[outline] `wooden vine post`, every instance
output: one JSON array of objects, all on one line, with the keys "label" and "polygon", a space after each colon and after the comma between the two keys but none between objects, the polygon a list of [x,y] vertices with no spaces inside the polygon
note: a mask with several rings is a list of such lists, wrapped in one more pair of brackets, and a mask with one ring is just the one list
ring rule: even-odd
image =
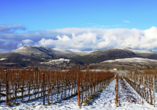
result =
[{"label": "wooden vine post", "polygon": [[9,103],[8,96],[8,83],[7,76],[7,72],[5,73],[6,77],[5,75],[6,79],[6,105],[10,104]]},{"label": "wooden vine post", "polygon": [[45,105],[45,91],[44,87],[45,83],[45,74],[43,73],[42,72],[43,76],[43,105]]},{"label": "wooden vine post", "polygon": [[116,77],[116,107],[118,107],[119,106],[118,101],[118,78],[119,74],[117,74]]},{"label": "wooden vine post", "polygon": [[80,90],[79,89],[80,83],[79,79],[80,81],[79,77],[79,73],[77,73],[78,79],[78,106],[80,106]]},{"label": "wooden vine post", "polygon": [[155,77],[153,77],[153,89],[154,101],[154,108],[155,106]]}]

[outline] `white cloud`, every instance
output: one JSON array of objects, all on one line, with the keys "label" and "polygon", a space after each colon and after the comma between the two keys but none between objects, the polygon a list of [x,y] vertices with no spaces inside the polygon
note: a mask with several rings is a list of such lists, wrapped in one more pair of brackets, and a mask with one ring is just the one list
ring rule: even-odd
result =
[{"label": "white cloud", "polygon": [[103,48],[109,45],[110,41],[103,41],[98,43],[98,48]]},{"label": "white cloud", "polygon": [[[152,28],[146,30],[130,29],[125,29],[121,28],[115,29],[101,29],[81,28],[66,28],[53,30],[39,31],[30,32],[24,33],[10,33],[0,34],[1,42],[10,40],[12,40],[6,44],[8,45],[12,45],[8,43],[13,43],[15,45],[19,47],[19,46],[27,44],[32,45],[40,45],[47,46],[51,48],[57,48],[72,49],[89,50],[93,50],[109,48],[122,47],[129,47],[143,49],[156,49],[157,47],[157,27],[150,27]],[[2,49],[5,47],[3,46],[0,47],[4,47],[0,49]]]},{"label": "white cloud", "polygon": [[144,48],[151,49],[157,48],[157,27],[150,27],[152,28],[143,31],[143,35],[144,34],[141,38],[139,45],[140,48]]},{"label": "white cloud", "polygon": [[58,40],[48,39],[43,38],[39,41],[39,45],[48,46],[52,46],[52,47],[56,46],[56,48],[69,48],[73,49],[71,48],[81,49],[86,48],[84,49],[89,48],[93,48],[93,47],[96,42],[96,34],[94,33],[85,33],[77,35],[75,35],[75,33],[70,34],[73,36],[71,38],[65,35],[61,36],[57,35],[59,36],[57,36]]},{"label": "white cloud", "polygon": [[[152,27],[152,28],[146,30],[130,29],[84,29],[74,28],[58,29],[57,31],[60,33],[65,33],[64,35],[60,36],[58,34],[57,38],[58,38],[57,40],[49,39],[44,39],[44,43],[40,43],[43,42],[43,39],[39,41],[40,46],[41,45],[45,45],[45,46],[49,44],[49,46],[53,45],[51,46],[58,48],[74,48],[82,50],[91,49],[91,50],[96,49],[112,48],[117,47],[129,47],[143,49],[152,49],[157,48],[157,29],[156,27]],[[46,43],[49,42],[52,41],[51,43]]]},{"label": "white cloud", "polygon": [[130,23],[130,21],[125,20],[122,22],[129,23]]},{"label": "white cloud", "polygon": [[30,43],[34,42],[33,41],[29,39],[26,39],[21,41],[26,44]]},{"label": "white cloud", "polygon": [[24,25],[20,24],[15,24],[17,25],[0,25],[0,33],[4,33],[8,32],[13,31],[13,32],[17,30],[26,30],[26,27]]},{"label": "white cloud", "polygon": [[53,39],[48,39],[42,38],[39,42],[40,45],[48,46],[53,45],[54,41]]},{"label": "white cloud", "polygon": [[17,47],[19,48],[23,46],[22,43],[18,43]]},{"label": "white cloud", "polygon": [[68,36],[64,35],[62,36],[64,37],[60,37],[59,35],[57,36],[58,40],[65,41],[71,40],[70,39]]}]

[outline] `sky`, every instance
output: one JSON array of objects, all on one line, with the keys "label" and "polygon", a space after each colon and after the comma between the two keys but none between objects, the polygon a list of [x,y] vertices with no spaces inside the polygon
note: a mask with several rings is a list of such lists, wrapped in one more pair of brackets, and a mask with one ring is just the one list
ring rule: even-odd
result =
[{"label": "sky", "polygon": [[97,50],[110,48],[123,47],[130,47],[136,49],[141,49],[157,51],[157,13],[156,0],[0,0],[0,52],[7,52],[12,51],[22,46],[26,45],[30,45],[32,46],[37,45],[44,46],[52,48],[71,49],[78,49],[84,51]]}]

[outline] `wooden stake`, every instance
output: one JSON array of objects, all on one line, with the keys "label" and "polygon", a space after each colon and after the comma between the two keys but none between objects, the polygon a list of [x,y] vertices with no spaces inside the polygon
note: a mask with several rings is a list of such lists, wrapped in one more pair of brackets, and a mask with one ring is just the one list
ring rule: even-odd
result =
[{"label": "wooden stake", "polygon": [[43,105],[45,105],[45,91],[44,87],[45,81],[45,74],[43,73],[42,72],[43,76]]},{"label": "wooden stake", "polygon": [[5,73],[6,77],[6,105],[10,104],[9,103],[8,96],[8,83],[7,76],[7,72]]},{"label": "wooden stake", "polygon": [[79,73],[77,73],[78,77],[78,106],[80,106],[80,96],[79,83],[80,83],[79,80]]},{"label": "wooden stake", "polygon": [[119,106],[118,101],[118,78],[119,74],[117,74],[116,79],[116,107],[118,107]]},{"label": "wooden stake", "polygon": [[155,77],[153,77],[153,89],[154,101],[154,108],[155,106]]}]

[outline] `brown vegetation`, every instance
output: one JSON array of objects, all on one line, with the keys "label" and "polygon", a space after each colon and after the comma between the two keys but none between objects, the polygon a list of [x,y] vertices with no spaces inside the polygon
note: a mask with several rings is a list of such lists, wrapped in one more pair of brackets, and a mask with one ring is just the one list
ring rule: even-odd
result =
[{"label": "brown vegetation", "polygon": [[[6,103],[12,103],[16,104],[17,102],[17,98],[21,98],[21,102],[25,102],[24,97],[27,96],[28,98],[27,102],[28,101],[36,99],[45,95],[48,104],[53,103],[59,102],[59,101],[67,99],[74,96],[78,94],[78,90],[80,93],[81,102],[82,102],[87,99],[97,91],[101,89],[106,82],[108,80],[115,76],[113,75],[115,74],[108,72],[98,72],[88,71],[70,70],[66,71],[58,70],[42,70],[34,69],[36,70],[30,69],[9,69],[7,70],[0,70],[0,94],[1,92],[4,96],[4,93],[8,99]],[[57,96],[57,101],[54,101],[53,96],[55,93]],[[1,94],[0,95],[0,102],[1,102],[5,101],[1,99]],[[43,92],[43,83],[44,85],[44,95]],[[43,76],[45,76],[45,81],[43,80]],[[78,81],[80,86],[78,89]],[[21,92],[21,95],[16,94]],[[60,100],[59,98],[60,95]]]}]

